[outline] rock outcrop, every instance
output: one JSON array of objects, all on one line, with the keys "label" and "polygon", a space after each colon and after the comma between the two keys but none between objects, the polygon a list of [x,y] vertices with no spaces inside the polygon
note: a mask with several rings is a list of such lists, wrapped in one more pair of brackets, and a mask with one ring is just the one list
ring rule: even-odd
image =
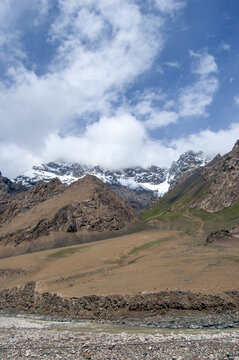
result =
[{"label": "rock outcrop", "polygon": [[26,192],[17,195],[1,205],[0,221],[1,219],[0,236],[0,244],[17,246],[25,241],[31,241],[43,236],[47,236],[52,232],[62,232],[73,233],[85,231],[93,232],[106,232],[117,231],[124,228],[130,223],[139,220],[134,210],[97,178],[91,175],[88,175],[67,187],[62,184],[59,179],[54,179],[48,183],[40,182],[35,186]]},{"label": "rock outcrop", "polygon": [[95,295],[76,298],[65,298],[56,294],[46,293],[41,293],[36,290],[36,286],[34,282],[29,282],[24,287],[8,289],[0,291],[0,309],[17,311],[21,310],[64,318],[79,319],[95,319],[100,320],[107,319],[112,320],[122,318],[132,317],[135,313],[138,316],[157,314],[173,309],[189,311],[191,310],[224,312],[230,310],[239,310],[239,291],[229,291],[219,295],[215,295],[195,293],[188,291],[172,290],[174,291],[163,291],[156,293],[142,293],[135,295],[117,295],[101,296]]},{"label": "rock outcrop", "polygon": [[210,184],[209,188],[202,198],[195,202],[194,206],[209,212],[216,212],[233,205],[239,202],[239,189],[238,185],[239,181],[239,139],[234,146],[231,152],[221,157],[217,156],[213,161],[203,168],[201,170],[201,177]]}]

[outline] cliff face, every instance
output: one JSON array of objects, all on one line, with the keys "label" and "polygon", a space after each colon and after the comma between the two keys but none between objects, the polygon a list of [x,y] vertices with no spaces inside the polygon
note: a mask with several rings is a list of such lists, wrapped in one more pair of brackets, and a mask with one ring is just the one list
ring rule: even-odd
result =
[{"label": "cliff face", "polygon": [[195,202],[195,207],[202,209],[209,212],[215,212],[227,207],[231,206],[239,202],[239,140],[238,140],[232,150],[232,151],[222,157],[218,157],[214,162],[208,164],[202,171],[201,175],[206,181],[210,182],[210,186],[207,192],[203,197],[203,198]]}]

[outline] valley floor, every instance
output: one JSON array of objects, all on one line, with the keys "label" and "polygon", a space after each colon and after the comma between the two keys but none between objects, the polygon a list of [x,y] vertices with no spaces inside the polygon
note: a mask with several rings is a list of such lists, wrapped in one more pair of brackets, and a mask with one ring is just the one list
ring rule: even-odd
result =
[{"label": "valley floor", "polygon": [[81,325],[42,321],[37,321],[13,317],[0,317],[0,356],[2,360],[12,359],[16,360],[21,359],[62,359],[66,360],[87,359],[97,360],[106,359],[133,359],[137,360],[144,359],[173,359],[177,360],[204,359],[230,359],[239,360],[239,334],[238,330],[228,331],[193,331],[169,332],[146,333],[144,328],[138,329],[138,333],[132,333],[129,327],[119,329],[115,328],[110,330],[102,325],[99,326],[85,323]]}]

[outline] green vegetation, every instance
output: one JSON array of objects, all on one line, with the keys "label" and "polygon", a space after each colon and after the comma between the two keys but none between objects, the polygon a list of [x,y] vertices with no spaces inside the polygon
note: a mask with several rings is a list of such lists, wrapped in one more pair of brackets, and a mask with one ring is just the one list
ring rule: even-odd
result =
[{"label": "green vegetation", "polygon": [[140,246],[136,247],[129,251],[128,256],[133,255],[131,254],[137,253],[139,252],[147,249],[158,244],[168,240],[172,238],[171,237],[167,237],[167,238],[160,239],[155,241],[149,242],[146,243]]},{"label": "green vegetation", "polygon": [[204,223],[204,231],[207,235],[211,232],[223,229],[227,229],[229,230],[238,223],[239,217],[239,204],[236,204],[236,205],[226,208],[220,211],[214,213],[210,213],[203,210],[194,209],[190,209],[190,213],[194,216],[200,218]]},{"label": "green vegetation", "polygon": [[177,185],[162,198],[158,201],[151,207],[145,211],[142,215],[142,220],[146,221],[153,218],[170,218],[174,215],[179,215],[185,212],[189,205],[200,199],[204,195],[208,189],[210,185],[213,180],[209,181],[205,181],[198,170],[194,174],[181,183]]},{"label": "green vegetation", "polygon": [[207,181],[201,176],[200,171],[196,171],[194,174],[181,183],[177,185],[161,199],[157,201],[154,205],[143,213],[141,217],[146,222],[157,220],[162,229],[175,230],[182,231],[189,235],[198,239],[204,239],[211,232],[223,229],[230,229],[238,223],[239,213],[239,204],[229,207],[215,213],[211,213],[191,207],[189,207],[201,199],[200,198],[206,194],[211,184],[214,180]]},{"label": "green vegetation", "polygon": [[51,259],[58,259],[74,254],[85,250],[85,249],[90,247],[92,245],[83,245],[85,246],[81,246],[66,248],[64,248],[48,255],[48,258]]},{"label": "green vegetation", "polygon": [[127,261],[129,257],[142,251],[150,248],[165,241],[172,239],[172,237],[167,237],[161,239],[145,243],[139,246],[132,248],[126,255],[122,255],[117,262],[120,266],[123,266],[132,264],[136,263],[139,259],[145,256],[145,255],[138,256],[138,257],[133,259],[128,262]]}]

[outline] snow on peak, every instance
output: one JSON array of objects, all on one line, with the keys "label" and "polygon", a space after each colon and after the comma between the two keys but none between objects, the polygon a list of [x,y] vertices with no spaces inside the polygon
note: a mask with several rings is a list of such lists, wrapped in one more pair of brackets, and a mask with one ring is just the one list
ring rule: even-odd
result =
[{"label": "snow on peak", "polygon": [[48,182],[56,177],[59,178],[62,183],[68,185],[87,174],[94,175],[104,182],[110,185],[116,185],[139,191],[147,190],[152,191],[158,196],[163,196],[169,189],[170,185],[180,178],[186,173],[198,167],[206,164],[210,160],[204,157],[202,152],[195,153],[192,151],[188,151],[180,156],[178,160],[173,162],[169,169],[161,168],[157,166],[153,166],[146,168],[142,168],[138,167],[122,169],[114,171],[103,169],[98,166],[92,167],[75,163],[52,162],[35,166],[13,180],[16,182],[21,181],[25,186],[30,187],[40,180]]}]

